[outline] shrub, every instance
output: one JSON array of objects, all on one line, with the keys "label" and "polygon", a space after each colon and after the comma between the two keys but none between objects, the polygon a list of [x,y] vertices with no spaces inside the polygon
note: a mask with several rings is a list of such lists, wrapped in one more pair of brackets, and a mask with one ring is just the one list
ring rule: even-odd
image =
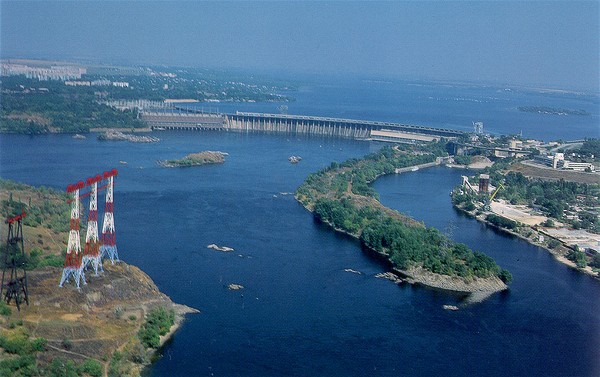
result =
[{"label": "shrub", "polygon": [[73,346],[73,344],[71,340],[66,338],[64,338],[61,343],[61,346],[66,350],[71,350]]},{"label": "shrub", "polygon": [[5,316],[10,316],[12,312],[10,308],[4,301],[0,301],[0,315]]},{"label": "shrub", "polygon": [[92,377],[101,377],[103,372],[102,365],[97,360],[91,359],[87,359],[78,369],[79,371],[88,375]]}]

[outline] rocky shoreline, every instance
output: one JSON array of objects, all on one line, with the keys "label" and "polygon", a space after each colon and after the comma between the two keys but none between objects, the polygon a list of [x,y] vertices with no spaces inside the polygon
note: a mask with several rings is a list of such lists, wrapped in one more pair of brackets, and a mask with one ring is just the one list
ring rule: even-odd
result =
[{"label": "rocky shoreline", "polygon": [[[379,278],[384,278],[398,284],[405,283],[413,285],[421,285],[430,288],[451,292],[455,292],[468,294],[487,293],[486,298],[493,293],[507,290],[508,286],[497,277],[483,278],[474,278],[469,280],[458,277],[433,273],[420,267],[414,267],[408,270],[401,270],[392,266],[391,271],[375,275]],[[391,266],[391,263],[387,255],[362,245],[366,250],[379,258]],[[335,231],[349,236],[359,241],[359,235],[349,233],[341,229],[334,227],[331,223],[324,222]]]},{"label": "rocky shoreline", "polygon": [[126,141],[138,143],[146,143],[159,142],[160,140],[159,138],[151,136],[144,136],[128,134],[118,131],[106,131],[98,136],[98,140],[105,141]]}]

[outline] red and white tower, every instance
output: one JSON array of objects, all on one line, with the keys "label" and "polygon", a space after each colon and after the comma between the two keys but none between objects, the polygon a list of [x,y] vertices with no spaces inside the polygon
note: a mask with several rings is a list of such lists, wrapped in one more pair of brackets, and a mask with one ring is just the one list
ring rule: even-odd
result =
[{"label": "red and white tower", "polygon": [[86,240],[84,250],[82,262],[84,270],[86,269],[91,265],[94,270],[94,274],[98,276],[98,269],[103,271],[100,252],[100,245],[98,235],[98,215],[97,202],[98,182],[102,181],[102,176],[98,175],[96,177],[88,178],[86,184],[91,187],[89,203],[89,210],[87,224]]},{"label": "red and white tower", "polygon": [[67,192],[73,194],[70,223],[70,230],[66,257],[63,272],[59,285],[61,288],[66,281],[67,283],[72,276],[78,289],[80,287],[80,283],[86,284],[82,261],[82,257],[80,241],[80,209],[79,205],[80,201],[80,189],[85,187],[85,183],[81,181],[76,184],[69,185],[67,188]]},{"label": "red and white tower", "polygon": [[106,188],[106,205],[104,214],[102,232],[102,236],[101,257],[108,257],[113,264],[119,260],[117,251],[114,218],[114,206],[113,197],[114,177],[118,174],[116,169],[112,169],[111,171],[104,172],[103,177],[108,180]]}]

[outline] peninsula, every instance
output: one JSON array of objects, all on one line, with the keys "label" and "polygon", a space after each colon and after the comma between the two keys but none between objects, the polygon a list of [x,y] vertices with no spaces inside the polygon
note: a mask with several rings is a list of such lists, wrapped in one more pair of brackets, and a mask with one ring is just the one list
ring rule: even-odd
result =
[{"label": "peninsula", "polygon": [[21,304],[21,311],[0,301],[0,375],[139,376],[144,366],[150,363],[157,348],[172,335],[187,314],[198,310],[173,303],[169,297],[159,291],[152,279],[138,268],[121,261],[113,265],[109,262],[104,262],[104,272],[96,276],[88,276],[88,283],[79,290],[68,284],[59,289],[58,283],[63,265],[69,226],[69,207],[64,194],[45,188],[37,188],[0,179],[0,202],[3,214],[24,209],[28,214],[23,225],[29,296],[29,305]]},{"label": "peninsula", "polygon": [[378,194],[368,185],[381,175],[393,173],[400,169],[418,165],[435,163],[438,158],[446,154],[443,142],[434,142],[424,145],[406,145],[382,148],[379,152],[368,155],[361,159],[352,159],[340,164],[333,162],[331,166],[309,176],[296,192],[295,197],[304,207],[313,212],[315,217],[340,232],[348,234],[360,240],[363,246],[383,257],[391,264],[394,272],[410,282],[445,290],[470,293],[475,292],[491,292],[504,290],[512,279],[511,274],[497,265],[491,258],[480,252],[472,252],[466,245],[454,243],[434,228],[429,228],[405,215],[385,207],[378,200]]},{"label": "peninsula", "polygon": [[198,166],[210,164],[220,164],[225,162],[225,158],[228,154],[223,152],[217,151],[204,151],[202,152],[189,154],[181,159],[173,160],[161,160],[157,161],[160,166],[167,167],[185,167]]}]

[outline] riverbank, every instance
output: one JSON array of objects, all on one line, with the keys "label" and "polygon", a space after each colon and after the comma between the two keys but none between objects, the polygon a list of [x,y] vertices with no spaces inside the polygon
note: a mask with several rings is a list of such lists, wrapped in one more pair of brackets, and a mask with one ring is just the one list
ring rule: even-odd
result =
[{"label": "riverbank", "polygon": [[[419,266],[414,266],[408,269],[401,269],[397,267],[392,263],[388,254],[380,252],[374,249],[369,247],[363,243],[362,245],[369,253],[389,266],[390,272],[379,274],[378,278],[385,278],[398,284],[403,283],[407,283],[413,285],[421,285],[426,287],[444,291],[469,294],[482,293],[487,293],[491,295],[493,293],[507,290],[508,286],[497,277],[464,279],[459,277],[433,273]],[[360,241],[360,235],[351,233],[339,228],[328,222],[323,222],[337,232],[348,236]],[[394,210],[381,206],[390,212]],[[390,273],[394,275],[395,279],[388,275]]]},{"label": "riverbank", "polygon": [[470,217],[495,229],[521,239],[533,245],[541,248],[553,255],[554,259],[563,264],[578,271],[586,274],[600,280],[600,274],[593,271],[588,265],[584,268],[580,268],[572,261],[566,258],[566,254],[570,251],[570,249],[561,244],[553,248],[549,247],[546,238],[555,239],[545,232],[541,231],[536,227],[523,225],[529,232],[528,236],[522,234],[516,231],[497,226],[486,219],[484,214],[477,215],[475,211],[469,211],[457,205],[453,204],[454,208]]},{"label": "riverbank", "polygon": [[[111,369],[112,375],[129,376],[138,376],[143,368],[155,358],[157,350],[142,347],[138,334],[145,322],[146,315],[156,308],[174,309],[174,324],[166,335],[161,338],[161,344],[171,338],[189,314],[198,313],[196,309],[174,303],[168,296],[161,292],[150,277],[138,268],[121,261],[115,264],[103,261],[104,271],[95,276],[92,271],[86,271],[86,284],[77,289],[72,282],[67,282],[62,288],[58,286],[62,272],[64,259],[60,251],[65,249],[68,236],[68,210],[65,194],[46,188],[37,188],[0,179],[0,201],[3,213],[8,213],[15,207],[27,211],[23,227],[25,252],[29,255],[28,264],[32,269],[27,271],[29,305],[22,301],[19,312],[14,304],[0,310],[0,338],[25,344],[29,342],[37,342],[45,345],[31,349],[27,355],[11,352],[12,347],[0,340],[0,359],[7,357],[20,360],[24,366],[12,365],[17,368],[36,368],[44,376],[44,370],[57,361],[79,367],[85,364],[94,366],[103,370],[105,376]],[[7,232],[5,225],[1,224],[1,233]]]},{"label": "riverbank", "polygon": [[[104,262],[104,272],[95,277],[88,271],[87,284],[78,290],[68,283],[60,289],[58,283],[62,268],[49,266],[28,272],[28,281],[29,305],[22,303],[20,312],[10,305],[11,315],[0,318],[1,327],[0,334],[10,339],[19,337],[21,327],[26,330],[29,339],[45,339],[46,345],[45,350],[34,355],[38,367],[42,369],[49,365],[56,359],[68,360],[76,365],[92,361],[100,364],[106,373],[117,370],[120,376],[138,376],[141,372],[156,356],[157,349],[144,349],[137,335],[145,320],[145,316],[154,308],[162,307],[168,310],[174,309],[175,320],[168,333],[161,338],[161,345],[173,336],[184,321],[187,314],[200,312],[195,309],[175,303],[158,289],[150,277],[138,268],[121,262],[114,265]],[[14,323],[21,323],[20,327],[15,327]]]}]

